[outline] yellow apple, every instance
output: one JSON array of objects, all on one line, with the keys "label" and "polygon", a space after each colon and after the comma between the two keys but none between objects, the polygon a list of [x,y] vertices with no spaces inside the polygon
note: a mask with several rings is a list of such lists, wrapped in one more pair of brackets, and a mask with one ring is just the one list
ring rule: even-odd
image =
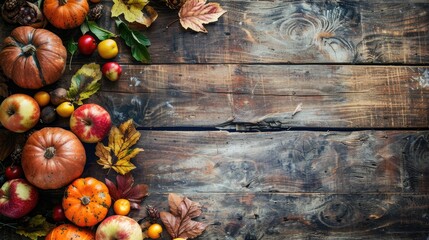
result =
[{"label": "yellow apple", "polygon": [[30,96],[25,94],[18,93],[9,96],[5,99],[3,101],[0,106],[0,121],[3,126],[9,130],[15,132],[19,133],[24,132],[32,128],[39,122],[40,114],[40,109],[39,105],[35,99]]}]

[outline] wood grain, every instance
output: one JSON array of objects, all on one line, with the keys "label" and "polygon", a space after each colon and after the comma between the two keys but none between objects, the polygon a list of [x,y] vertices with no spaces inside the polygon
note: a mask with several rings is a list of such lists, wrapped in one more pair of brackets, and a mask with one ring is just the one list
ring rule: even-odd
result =
[{"label": "wood grain", "polygon": [[[426,129],[429,125],[429,68],[421,66],[396,66],[292,65],[153,65],[142,67],[125,65],[123,75],[119,81],[113,83],[103,79],[101,93],[89,100],[107,107],[116,125],[132,117],[139,127],[158,128],[180,127],[185,128],[214,128],[240,130],[265,130],[299,128],[360,128],[364,129],[375,128],[421,128]],[[57,86],[69,87],[71,76],[80,66],[75,66],[72,71],[68,71]],[[303,110],[294,113],[299,104]]]},{"label": "wood grain", "polygon": [[[196,193],[276,192],[285,193],[340,193],[344,194],[355,193],[429,193],[429,163],[426,158],[429,151],[429,132],[413,131],[372,131],[338,132],[296,131],[261,133],[231,133],[219,131],[174,132],[168,131],[142,131],[142,136],[138,146],[144,149],[133,161],[137,166],[136,181],[150,184],[152,193],[178,192],[183,194]],[[90,161],[86,174],[102,178],[108,171],[100,171],[100,167],[94,159]],[[95,158],[94,154],[87,154],[91,157]]]},{"label": "wood grain", "polygon": [[[207,230],[199,237],[194,239],[235,239],[239,240],[262,239],[370,239],[376,236],[381,239],[425,239],[429,231],[427,208],[428,195],[364,194],[349,194],[345,195],[339,194],[282,194],[278,193],[232,194],[206,194],[196,193],[185,195],[190,199],[199,203],[203,206],[203,214],[195,220],[209,224]],[[150,195],[144,202],[154,204],[161,211],[168,211],[167,195]],[[135,218],[145,216],[144,213],[133,212]],[[163,234],[163,239],[168,239],[167,234]]]},{"label": "wood grain", "polygon": [[[176,12],[159,3],[152,3],[160,16],[150,28],[137,28],[149,38],[152,44],[149,49],[153,63],[305,63],[378,63],[423,64],[429,63],[429,3],[425,1],[318,1],[309,3],[305,1],[218,1],[227,12],[215,23],[206,25],[209,34],[199,34],[185,30],[177,23],[168,25],[178,19]],[[98,24],[116,33],[116,28],[110,16],[111,1],[101,1],[104,5],[104,13]],[[123,63],[137,64],[131,57],[129,48],[118,38],[120,45],[120,53],[116,60]],[[78,33],[79,29],[63,31],[47,27],[62,37],[64,41],[68,41],[73,33]],[[83,63],[89,60],[103,61],[96,54],[88,58],[78,55],[74,56],[75,63]],[[5,37],[14,26],[2,24],[0,36]]]},{"label": "wood grain", "polygon": [[[290,1],[218,1],[227,12],[215,23],[206,25],[209,34],[198,34],[182,29],[178,22],[168,25],[177,19],[177,13],[159,4],[154,4],[159,13],[159,17],[149,29],[141,28],[152,42],[149,51],[152,57],[153,63],[316,63],[379,63],[424,64],[429,63],[429,4],[425,1],[351,1]],[[128,47],[122,46],[118,61],[123,62],[136,63],[130,58]],[[115,27],[108,13],[99,22],[114,31]],[[106,5],[106,13],[110,10],[111,1],[103,1]],[[86,61],[85,59],[77,58],[76,60]]]}]

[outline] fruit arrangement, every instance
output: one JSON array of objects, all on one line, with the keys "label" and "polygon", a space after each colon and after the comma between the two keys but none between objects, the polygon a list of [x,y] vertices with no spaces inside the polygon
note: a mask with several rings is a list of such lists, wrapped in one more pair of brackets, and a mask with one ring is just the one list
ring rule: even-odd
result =
[{"label": "fruit arrangement", "polygon": [[[168,233],[174,239],[179,240],[198,237],[208,225],[191,220],[201,214],[201,206],[185,197],[170,194],[168,200],[171,212],[158,212],[157,208],[147,205],[145,215],[138,220],[130,217],[133,211],[141,208],[142,202],[148,194],[148,185],[135,182],[131,171],[138,167],[130,161],[144,150],[135,146],[141,135],[134,125],[132,119],[115,126],[108,109],[96,103],[85,102],[100,89],[103,81],[115,83],[120,81],[123,67],[115,60],[120,53],[118,45],[130,47],[132,56],[137,62],[150,63],[150,56],[147,48],[151,43],[142,33],[129,27],[131,22],[148,26],[157,18],[157,12],[145,3],[136,4],[135,18],[144,7],[150,15],[143,15],[133,20],[129,9],[131,2],[122,1],[114,2],[111,12],[115,20],[118,34],[99,27],[96,22],[104,12],[99,0],[44,0],[39,6],[26,0],[5,0],[1,7],[2,19],[15,26],[2,43],[0,50],[0,69],[15,88],[14,92],[5,97],[0,104],[0,126],[8,131],[7,135],[20,136],[21,141],[12,141],[8,146],[8,151],[3,151],[0,180],[0,217],[30,224],[36,233],[27,233],[24,226],[15,232],[33,239],[40,237],[47,239],[159,239]],[[216,21],[225,11],[218,5],[196,0],[164,1],[169,8],[180,9],[179,15],[182,26],[196,31],[207,32],[201,24]],[[117,173],[116,182],[84,175],[88,154],[86,146],[95,144],[95,154],[90,157],[97,157],[101,169],[113,170]],[[102,66],[94,62],[85,64],[69,79],[64,79],[67,61],[71,62],[75,53],[85,58],[96,55]],[[207,7],[213,8],[212,19],[206,19],[193,27],[189,27],[189,18],[202,18]],[[51,199],[49,207],[41,200],[50,189],[63,192],[61,198]],[[69,39],[65,39],[55,32],[77,29],[82,30]],[[201,9],[192,16],[186,10],[193,6]],[[38,205],[46,212],[41,213]],[[69,88],[63,85],[69,81]]]}]

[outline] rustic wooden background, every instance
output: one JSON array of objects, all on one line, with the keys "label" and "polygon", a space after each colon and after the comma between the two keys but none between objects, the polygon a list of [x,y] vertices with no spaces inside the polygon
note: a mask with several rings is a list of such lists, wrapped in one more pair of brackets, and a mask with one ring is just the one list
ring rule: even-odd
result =
[{"label": "rustic wooden background", "polygon": [[[143,135],[138,146],[146,150],[132,161],[139,166],[134,172],[136,181],[150,185],[150,196],[142,203],[154,205],[161,210],[167,210],[167,195],[173,191],[203,204],[203,214],[198,220],[210,225],[198,239],[236,239],[240,240],[273,239],[428,239],[429,232],[429,4],[426,0],[416,1],[269,1],[217,0],[227,12],[215,23],[206,25],[208,34],[185,31],[178,23],[167,25],[177,19],[177,12],[157,3],[153,3],[160,16],[149,29],[141,29],[153,43],[149,49],[152,59],[152,65],[143,65],[132,60],[128,48],[120,41],[120,55],[115,59],[123,65],[124,73],[119,82],[102,81],[102,91],[88,101],[106,106],[116,125],[132,117]],[[69,79],[84,62],[105,62],[95,55],[90,57],[75,56],[72,64],[58,84],[46,88],[69,85]],[[94,145],[86,145],[89,158],[85,174],[103,179],[106,173],[95,162]],[[98,24],[114,32],[115,27],[109,13],[111,1],[103,0],[106,12]],[[6,36],[13,27],[2,24],[1,37]],[[142,210],[131,213],[137,220],[146,214]],[[294,111],[299,105],[303,109],[299,112]],[[170,239],[165,232],[162,239]]]}]

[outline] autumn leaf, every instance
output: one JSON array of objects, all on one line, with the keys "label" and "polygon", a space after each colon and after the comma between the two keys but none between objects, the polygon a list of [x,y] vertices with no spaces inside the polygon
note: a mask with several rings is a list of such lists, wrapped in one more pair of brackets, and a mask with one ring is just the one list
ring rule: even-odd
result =
[{"label": "autumn leaf", "polygon": [[111,11],[112,17],[117,17],[121,15],[124,15],[125,20],[130,23],[136,22],[144,25],[148,27],[155,21],[158,16],[157,12],[151,7],[147,5],[149,2],[149,0],[113,0],[113,5]]},{"label": "autumn leaf", "polygon": [[141,148],[130,148],[137,143],[141,135],[136,129],[133,123],[132,119],[131,119],[121,124],[119,127],[114,126],[111,128],[108,139],[108,146],[106,146],[102,143],[98,142],[96,146],[96,150],[95,155],[100,158],[97,161],[98,164],[103,166],[103,169],[113,169],[118,173],[124,175],[137,167],[130,161],[140,152],[144,150]]},{"label": "autumn leaf", "polygon": [[101,69],[99,64],[93,63],[83,65],[72,77],[70,87],[67,92],[67,98],[71,99],[73,103],[78,105],[82,105],[83,103],[82,101],[89,98],[99,90],[101,85],[99,81],[102,77]]},{"label": "autumn leaf", "polygon": [[16,229],[16,233],[20,235],[24,236],[33,240],[36,240],[47,235],[50,230],[55,227],[55,225],[48,222],[44,216],[40,215],[33,216],[35,217],[30,218],[28,222],[26,222],[26,226],[20,226]]},{"label": "autumn leaf", "polygon": [[144,197],[148,196],[148,185],[144,184],[140,184],[134,185],[134,179],[130,172],[124,175],[117,175],[116,180],[116,186],[113,182],[106,178],[105,180],[106,184],[109,190],[109,193],[114,201],[121,199],[128,199],[131,204],[131,208],[136,209],[140,209],[140,204]]},{"label": "autumn leaf", "polygon": [[208,31],[204,28],[203,24],[207,24],[212,22],[216,22],[220,16],[227,12],[221,8],[219,3],[207,3],[206,5],[206,0],[187,0],[179,10],[179,16],[181,25],[186,29],[190,28],[191,29],[197,32],[202,32],[207,33]]},{"label": "autumn leaf", "polygon": [[24,134],[18,133],[14,133],[8,130],[4,129],[0,129],[0,161],[4,160],[8,157],[16,150],[22,146],[24,145],[26,139],[25,138]]},{"label": "autumn leaf", "polygon": [[170,210],[170,212],[161,212],[160,215],[161,220],[166,228],[167,232],[171,235],[172,238],[194,238],[202,234],[208,225],[204,223],[198,222],[191,219],[201,216],[201,204],[194,202],[187,198],[171,193],[168,198]]}]

